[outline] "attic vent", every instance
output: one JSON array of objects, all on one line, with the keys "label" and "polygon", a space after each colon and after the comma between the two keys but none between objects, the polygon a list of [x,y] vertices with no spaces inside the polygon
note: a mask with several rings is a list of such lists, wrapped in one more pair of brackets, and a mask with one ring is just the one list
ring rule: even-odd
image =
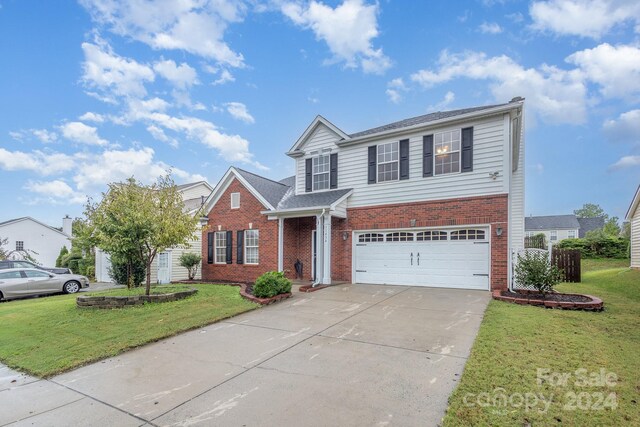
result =
[{"label": "attic vent", "polygon": [[235,192],[237,193],[231,193],[231,209],[236,209],[240,208],[240,193]]}]

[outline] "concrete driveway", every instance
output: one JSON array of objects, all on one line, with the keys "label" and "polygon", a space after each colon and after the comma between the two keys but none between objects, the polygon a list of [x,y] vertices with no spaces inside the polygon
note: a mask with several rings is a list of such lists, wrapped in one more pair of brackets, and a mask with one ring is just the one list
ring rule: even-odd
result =
[{"label": "concrete driveway", "polygon": [[457,384],[490,297],[489,292],[372,285],[348,285],[333,287],[309,294],[295,293],[292,299],[164,340],[47,380],[39,380],[0,368],[0,426],[14,422],[18,425],[185,425],[279,425],[283,426],[370,425],[437,425],[444,414],[448,397]]}]

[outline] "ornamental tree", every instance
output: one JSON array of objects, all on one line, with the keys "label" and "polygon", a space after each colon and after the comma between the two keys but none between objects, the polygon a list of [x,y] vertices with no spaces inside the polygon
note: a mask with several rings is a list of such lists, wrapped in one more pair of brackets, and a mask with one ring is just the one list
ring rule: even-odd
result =
[{"label": "ornamental tree", "polygon": [[103,200],[98,204],[88,203],[86,211],[88,222],[92,230],[92,239],[98,248],[119,259],[141,259],[146,267],[146,294],[149,295],[151,282],[151,265],[157,254],[171,247],[186,247],[189,240],[193,238],[197,229],[198,215],[192,215],[184,211],[184,203],[170,175],[159,177],[156,183],[146,186],[137,181],[132,177],[123,182],[109,184],[109,190],[103,194]]}]

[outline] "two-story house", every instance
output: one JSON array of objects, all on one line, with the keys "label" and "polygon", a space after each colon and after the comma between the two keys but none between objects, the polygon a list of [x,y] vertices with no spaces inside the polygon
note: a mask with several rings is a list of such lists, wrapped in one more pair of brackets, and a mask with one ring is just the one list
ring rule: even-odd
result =
[{"label": "two-story house", "polygon": [[321,116],[316,117],[287,153],[295,163],[296,175],[277,182],[234,167],[228,170],[214,189],[205,206],[208,223],[203,229],[203,280],[252,282],[263,272],[273,270],[285,271],[293,278],[296,259],[302,261],[305,278],[329,285],[332,281],[477,289],[506,289],[511,279],[512,254],[523,247],[524,233],[524,99],[515,98],[509,103],[428,114],[351,134],[346,133]]}]

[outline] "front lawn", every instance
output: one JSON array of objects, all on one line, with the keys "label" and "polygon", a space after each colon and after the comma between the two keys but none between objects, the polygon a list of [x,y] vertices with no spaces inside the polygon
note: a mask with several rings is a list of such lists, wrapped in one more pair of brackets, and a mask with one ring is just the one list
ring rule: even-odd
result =
[{"label": "front lawn", "polygon": [[[254,309],[258,306],[242,298],[237,287],[206,284],[197,284],[198,294],[175,302],[155,303],[115,310],[77,309],[75,301],[77,295],[65,295],[0,303],[0,361],[11,367],[34,375],[47,377],[93,361],[116,355],[128,349],[167,337]],[[125,288],[92,294],[97,295],[105,294],[118,295],[140,293],[140,289],[128,292]]]},{"label": "front lawn", "polygon": [[444,420],[444,426],[478,425],[507,426],[577,425],[584,426],[617,425],[638,425],[640,418],[638,399],[640,390],[640,272],[628,269],[628,261],[610,260],[584,260],[583,265],[583,282],[576,284],[562,284],[557,289],[562,292],[573,292],[589,294],[602,298],[605,303],[605,311],[601,313],[545,309],[531,306],[522,306],[491,300],[460,383],[450,399],[450,405]]}]

